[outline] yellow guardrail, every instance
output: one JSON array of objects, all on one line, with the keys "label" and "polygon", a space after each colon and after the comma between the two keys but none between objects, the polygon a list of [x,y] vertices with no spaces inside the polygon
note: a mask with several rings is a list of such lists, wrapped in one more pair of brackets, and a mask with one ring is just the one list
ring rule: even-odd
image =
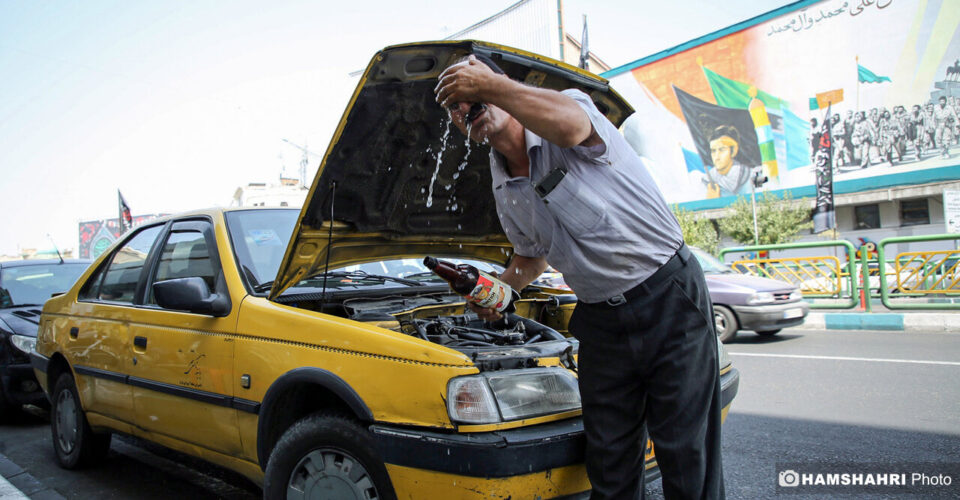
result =
[{"label": "yellow guardrail", "polygon": [[745,259],[736,261],[731,264],[732,268],[741,273],[784,281],[797,285],[804,295],[840,295],[842,290],[842,279],[849,274],[841,272],[840,260],[834,256],[816,256],[810,257],[776,258]]},{"label": "yellow guardrail", "polygon": [[887,281],[896,284],[896,289],[903,293],[926,295],[960,293],[960,274],[958,266],[960,262],[960,250],[944,250],[938,251],[904,252],[898,254],[894,262],[894,273],[886,272],[895,276],[895,280]]}]

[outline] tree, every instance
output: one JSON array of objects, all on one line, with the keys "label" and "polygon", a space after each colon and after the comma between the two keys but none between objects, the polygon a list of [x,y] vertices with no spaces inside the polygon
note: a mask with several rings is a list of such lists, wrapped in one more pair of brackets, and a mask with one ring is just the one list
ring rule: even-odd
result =
[{"label": "tree", "polygon": [[673,205],[672,210],[680,225],[685,242],[689,245],[697,247],[713,255],[717,255],[719,251],[719,237],[712,222],[707,218],[690,211],[681,208],[677,205]]},{"label": "tree", "polygon": [[[761,193],[756,199],[758,238],[760,245],[787,243],[796,240],[799,236],[800,231],[812,228],[813,224],[810,215],[810,210],[801,203],[797,203],[786,193],[782,199],[768,193]],[[742,244],[754,245],[753,210],[749,199],[741,195],[731,206],[732,214],[717,221],[721,232]]]}]

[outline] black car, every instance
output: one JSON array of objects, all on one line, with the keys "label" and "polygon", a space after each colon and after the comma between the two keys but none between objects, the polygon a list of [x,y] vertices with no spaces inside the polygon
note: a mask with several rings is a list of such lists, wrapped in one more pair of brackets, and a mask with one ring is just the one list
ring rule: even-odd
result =
[{"label": "black car", "polygon": [[34,350],[42,306],[53,295],[67,291],[92,261],[75,259],[30,260],[0,262],[0,392],[0,420],[18,412],[22,405],[29,404],[44,407],[48,404],[45,395],[37,383],[28,354]]}]

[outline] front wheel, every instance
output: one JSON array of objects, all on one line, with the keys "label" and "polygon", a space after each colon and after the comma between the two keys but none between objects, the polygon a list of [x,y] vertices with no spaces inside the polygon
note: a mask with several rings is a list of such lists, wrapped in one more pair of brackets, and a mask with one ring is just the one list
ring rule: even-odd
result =
[{"label": "front wheel", "polygon": [[112,435],[108,433],[100,434],[92,432],[80,403],[73,377],[69,373],[65,373],[57,379],[51,398],[51,427],[53,444],[59,464],[65,469],[74,469],[92,465],[102,460],[108,452]]},{"label": "front wheel", "polygon": [[278,441],[269,459],[264,479],[264,497],[268,499],[314,499],[329,498],[366,500],[381,499],[396,500],[395,494],[385,467],[376,449],[372,436],[355,422],[343,416],[327,414],[315,414],[302,419],[289,428]]},{"label": "front wheel", "polygon": [[721,342],[725,343],[735,338],[739,327],[736,317],[731,310],[724,306],[713,305],[714,313],[715,327],[718,338]]}]

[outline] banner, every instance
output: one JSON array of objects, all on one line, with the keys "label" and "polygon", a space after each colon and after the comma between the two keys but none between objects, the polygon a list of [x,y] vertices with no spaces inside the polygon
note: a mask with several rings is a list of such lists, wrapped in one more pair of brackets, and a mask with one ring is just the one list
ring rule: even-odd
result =
[{"label": "banner", "polygon": [[[832,150],[833,146],[829,120],[824,119],[819,130],[819,146],[815,156],[816,166],[816,202],[813,216],[814,232],[819,233],[836,227],[836,221],[833,190],[833,171]],[[829,107],[826,116],[832,116]]]},{"label": "banner", "polygon": [[119,218],[118,218],[120,225],[120,233],[123,234],[133,226],[133,220],[130,209],[120,191],[118,189]]}]

